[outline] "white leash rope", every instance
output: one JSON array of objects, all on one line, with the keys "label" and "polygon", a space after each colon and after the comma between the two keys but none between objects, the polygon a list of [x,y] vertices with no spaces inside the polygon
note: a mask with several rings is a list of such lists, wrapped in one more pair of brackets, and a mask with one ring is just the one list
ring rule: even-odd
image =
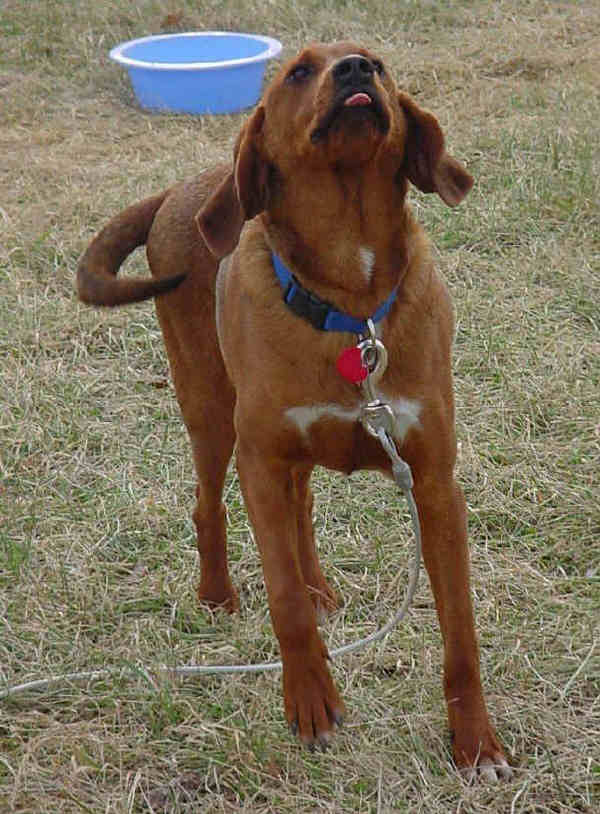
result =
[{"label": "white leash rope", "polygon": [[[188,676],[218,674],[253,673],[276,670],[282,667],[282,661],[234,665],[197,665],[169,667],[161,664],[156,669],[141,665],[136,667],[110,668],[94,671],[68,673],[12,686],[0,691],[0,700],[9,698],[28,691],[44,691],[54,686],[75,682],[92,682],[112,677],[133,677],[137,675],[146,675],[153,671],[160,674],[168,674],[174,676]],[[421,536],[417,509],[411,490],[406,488],[400,483],[408,502],[414,533],[414,548],[413,563],[403,601],[399,609],[385,625],[375,632],[365,637],[331,651],[329,655],[332,659],[357,650],[382,639],[403,619],[412,601],[417,588],[421,558]]]}]

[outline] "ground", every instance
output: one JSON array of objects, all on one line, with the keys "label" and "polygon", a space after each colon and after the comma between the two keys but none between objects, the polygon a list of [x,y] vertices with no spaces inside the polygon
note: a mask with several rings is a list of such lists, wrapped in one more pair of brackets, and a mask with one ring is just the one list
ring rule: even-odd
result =
[{"label": "ground", "polygon": [[[600,339],[599,118],[600,8],[596,2],[447,0],[388,3],[347,0],[154,0],[81,2],[4,0],[0,14],[0,362],[2,371],[0,450],[0,684],[9,685],[58,674],[113,666],[138,670],[91,684],[64,683],[45,692],[0,700],[0,810],[14,812],[428,812],[592,812],[600,808],[600,522],[598,510]],[[158,664],[229,663],[277,658],[258,561],[233,470],[227,484],[232,568],[244,608],[238,617],[212,616],[194,604],[197,562],[191,516],[195,480],[152,304],[114,311],[91,310],[76,303],[73,282],[78,258],[95,231],[120,208],[228,156],[245,114],[212,118],[149,114],[138,110],[125,74],[106,55],[115,43],[154,32],[198,29],[256,31],[280,38],[287,57],[308,41],[352,37],[379,52],[403,88],[438,115],[452,150],[477,178],[474,191],[456,211],[413,191],[410,199],[436,245],[435,259],[448,281],[456,308],[455,374],[459,444],[458,473],[468,500],[475,603],[489,708],[515,770],[512,783],[466,786],[453,768],[440,682],[441,649],[430,589],[424,576],[408,620],[383,643],[337,661],[333,668],[350,714],[327,755],[305,753],[285,730],[278,675],[170,680],[153,670]],[[321,561],[345,605],[323,628],[331,648],[371,632],[393,613],[401,599],[410,553],[410,528],[402,501],[392,487],[369,474],[346,479],[319,471],[314,481]],[[140,253],[127,267],[135,274],[146,267]]]}]

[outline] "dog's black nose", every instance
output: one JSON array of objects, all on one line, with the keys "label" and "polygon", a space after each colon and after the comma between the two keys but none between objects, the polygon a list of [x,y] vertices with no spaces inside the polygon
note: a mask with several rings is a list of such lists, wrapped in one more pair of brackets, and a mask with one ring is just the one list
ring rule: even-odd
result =
[{"label": "dog's black nose", "polygon": [[375,70],[373,65],[366,57],[359,55],[352,55],[339,60],[333,68],[333,76],[336,82],[340,85],[350,85],[363,83],[372,79]]}]

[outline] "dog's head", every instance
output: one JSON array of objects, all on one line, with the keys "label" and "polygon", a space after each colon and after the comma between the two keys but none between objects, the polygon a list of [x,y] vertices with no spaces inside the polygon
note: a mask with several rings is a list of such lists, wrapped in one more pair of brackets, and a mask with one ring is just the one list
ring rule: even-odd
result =
[{"label": "dog's head", "polygon": [[342,42],[329,45],[315,44],[306,48],[280,70],[266,91],[261,102],[239,134],[234,151],[233,170],[198,214],[196,223],[214,256],[221,257],[235,249],[244,223],[269,207],[281,181],[291,182],[307,168],[323,173],[357,169],[375,160],[386,167],[396,183],[406,186],[406,178],[423,192],[436,192],[451,207],[461,202],[473,184],[473,178],[457,161],[446,153],[443,133],[436,118],[422,109],[406,94],[398,90],[382,61],[369,51],[355,44]]}]

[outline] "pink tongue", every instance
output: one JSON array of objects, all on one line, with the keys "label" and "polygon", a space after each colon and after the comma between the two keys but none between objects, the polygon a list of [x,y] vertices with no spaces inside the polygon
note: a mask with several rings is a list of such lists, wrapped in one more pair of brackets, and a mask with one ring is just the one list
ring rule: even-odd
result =
[{"label": "pink tongue", "polygon": [[369,95],[363,92],[358,92],[347,99],[344,103],[345,106],[363,106],[371,104],[372,101]]}]

